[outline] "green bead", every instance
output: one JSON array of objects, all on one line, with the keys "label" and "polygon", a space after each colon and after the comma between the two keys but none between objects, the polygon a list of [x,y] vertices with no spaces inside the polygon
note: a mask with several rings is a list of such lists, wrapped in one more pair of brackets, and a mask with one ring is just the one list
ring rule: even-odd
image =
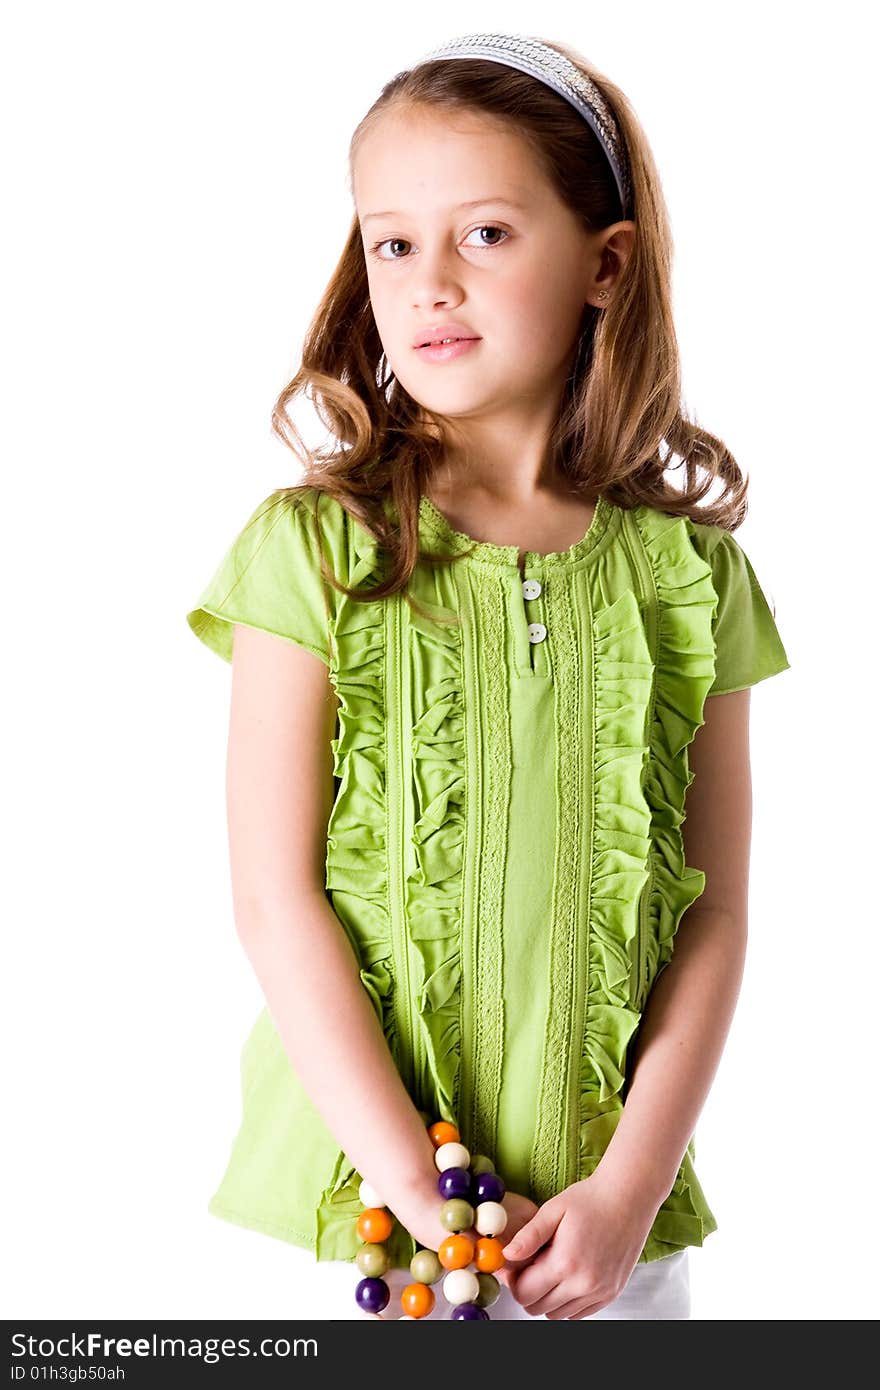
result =
[{"label": "green bead", "polygon": [[477,1272],[477,1276],[480,1287],[478,1295],[474,1300],[478,1307],[487,1308],[494,1304],[500,1294],[501,1287],[499,1282],[492,1273],[485,1272]]},{"label": "green bead", "polygon": [[466,1231],[474,1224],[475,1214],[473,1206],[463,1198],[452,1198],[443,1203],[440,1212],[440,1220],[444,1228],[452,1232]]},{"label": "green bead", "polygon": [[410,1271],[415,1281],[429,1285],[434,1284],[445,1272],[437,1253],[425,1247],[417,1251],[410,1261]]},{"label": "green bead", "polygon": [[492,1161],[486,1156],[482,1154],[473,1155],[470,1165],[470,1170],[475,1176],[484,1173],[490,1173],[495,1171]]},{"label": "green bead", "polygon": [[385,1274],[389,1267],[389,1258],[388,1253],[384,1245],[379,1243],[366,1243],[361,1246],[356,1255],[356,1262],[359,1269],[364,1276],[373,1277],[380,1277]]}]

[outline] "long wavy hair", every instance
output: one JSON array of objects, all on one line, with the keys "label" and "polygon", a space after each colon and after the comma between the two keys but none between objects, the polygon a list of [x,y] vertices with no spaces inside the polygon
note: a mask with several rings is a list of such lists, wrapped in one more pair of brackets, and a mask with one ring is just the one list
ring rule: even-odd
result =
[{"label": "long wavy hair", "polygon": [[[585,306],[568,376],[548,443],[550,459],[575,493],[598,495],[625,509],[645,505],[733,531],[745,520],[747,481],[724,442],[684,416],[682,408],[680,363],[671,305],[672,239],[667,208],[648,140],[625,94],[571,47],[544,39],[597,85],[616,117],[628,151],[634,202],[635,240],[608,308]],[[390,371],[371,308],[366,261],[356,213],[342,255],[306,333],[300,368],[278,397],[272,412],[272,431],[293,450],[306,470],[300,484],[276,492],[278,500],[293,499],[309,488],[336,499],[376,540],[383,559],[381,578],[362,589],[344,587],[321,560],[325,579],[354,600],[376,600],[404,590],[419,559],[438,564],[441,558],[420,546],[420,499],[443,460],[442,419],[413,399]],[[454,114],[464,111],[505,119],[528,144],[562,200],[577,214],[587,232],[596,232],[622,219],[619,197],[607,159],[590,127],[566,100],[539,81],[508,66],[481,59],[431,59],[393,76],[355,130],[349,147],[349,180],[361,141],[387,111],[416,107]],[[338,448],[320,451],[306,446],[287,409],[299,394],[307,395]],[[717,479],[724,480],[722,493],[707,506],[698,505]],[[673,488],[667,473],[684,471],[683,486]]]}]

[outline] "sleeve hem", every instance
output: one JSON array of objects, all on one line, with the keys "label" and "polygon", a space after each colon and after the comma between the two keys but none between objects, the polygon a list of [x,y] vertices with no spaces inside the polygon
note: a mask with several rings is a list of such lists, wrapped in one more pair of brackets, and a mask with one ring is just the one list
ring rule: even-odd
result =
[{"label": "sleeve hem", "polygon": [[294,645],[304,648],[317,657],[329,669],[331,665],[330,656],[326,648],[320,648],[308,639],[292,634],[284,633],[249,620],[225,614],[204,604],[186,615],[191,629],[202,642],[229,663],[232,659],[233,626],[237,624],[268,633]]},{"label": "sleeve hem", "polygon": [[750,688],[764,680],[790,669],[790,662],[786,661],[784,663],[764,671],[752,679],[737,685],[723,689],[711,689],[706,696],[707,699],[715,695],[734,693]]}]

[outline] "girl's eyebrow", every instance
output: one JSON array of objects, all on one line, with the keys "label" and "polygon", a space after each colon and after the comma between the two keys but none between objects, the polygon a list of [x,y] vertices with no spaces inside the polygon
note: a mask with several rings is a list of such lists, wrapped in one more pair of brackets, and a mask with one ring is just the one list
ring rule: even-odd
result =
[{"label": "girl's eyebrow", "polygon": [[[502,204],[520,211],[527,211],[527,204],[501,196],[491,196],[493,197],[480,198],[461,203],[450,209],[454,211],[481,206],[487,204]],[[361,220],[364,224],[372,218],[393,217],[406,215],[396,211],[390,211],[372,212],[364,215]]]}]

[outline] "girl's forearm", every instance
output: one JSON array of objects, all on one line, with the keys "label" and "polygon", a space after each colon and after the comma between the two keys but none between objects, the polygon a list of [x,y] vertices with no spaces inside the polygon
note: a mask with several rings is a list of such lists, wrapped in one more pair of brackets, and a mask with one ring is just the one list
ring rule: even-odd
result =
[{"label": "girl's forearm", "polygon": [[235,928],[261,986],[284,1048],[306,1092],[357,1172],[375,1188],[401,1222],[427,1202],[438,1211],[434,1146],[396,1068],[373,1004],[359,977],[359,967],[350,940],[325,895],[306,892],[287,904],[248,908],[246,922],[238,915]]},{"label": "girl's forearm", "polygon": [[690,908],[680,922],[672,958],[654,982],[637,1036],[626,1101],[615,1132],[596,1171],[658,1208],[669,1194],[718,1067],[740,992],[747,940],[747,923],[716,912],[699,913]]}]

